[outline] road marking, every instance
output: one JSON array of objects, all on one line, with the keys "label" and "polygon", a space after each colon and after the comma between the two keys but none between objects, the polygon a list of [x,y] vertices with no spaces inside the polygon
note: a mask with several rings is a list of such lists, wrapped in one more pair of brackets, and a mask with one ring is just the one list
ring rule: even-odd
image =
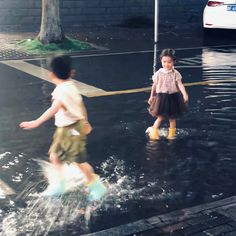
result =
[{"label": "road marking", "polygon": [[232,82],[236,82],[236,78],[231,78],[233,79],[229,79],[219,80],[221,79],[217,80],[210,80],[195,82],[188,83],[184,83],[185,86],[194,86],[199,85],[214,84],[219,83]]},{"label": "road marking", "polygon": [[186,58],[184,58],[178,61],[178,63],[186,64],[191,65],[202,64],[202,58],[199,54],[198,56]]},{"label": "road marking", "polygon": [[[77,81],[77,82],[80,87],[81,94],[88,97],[95,97],[108,96],[126,94],[144,92],[149,92],[151,88],[150,86],[148,87],[132,89],[125,90],[111,91],[106,91],[102,89]],[[48,75],[49,71],[41,67],[25,62],[21,60],[15,61],[11,60],[9,61],[4,61],[0,62],[2,63],[9,66],[29,74],[41,79],[42,79],[51,83],[52,82],[48,79]],[[234,82],[236,81],[236,77],[235,79],[215,80],[200,81],[198,82],[186,83],[183,85],[187,86],[190,86],[203,85],[215,83]],[[184,67],[186,68],[186,66],[182,66]]]},{"label": "road marking", "polygon": [[[152,49],[148,50],[132,51],[117,52],[103,53],[88,54],[78,55],[71,55],[72,58],[76,58],[91,57],[100,57],[105,56],[122,55],[140,54],[149,53],[154,53],[154,50]],[[175,48],[176,51],[189,50],[206,49],[216,48],[225,47],[236,47],[236,44],[231,44],[233,45],[223,45],[207,46],[193,47],[179,48]],[[29,61],[43,59],[48,58],[48,55],[43,56],[45,57],[41,56],[42,57],[24,59],[24,61]],[[162,50],[161,48],[156,51],[159,52]]]},{"label": "road marking", "polygon": [[149,92],[151,90],[151,86],[149,87],[140,88],[132,89],[124,90],[112,91],[108,91],[104,93],[96,93],[90,94],[90,97],[96,97],[107,96],[118,95],[127,94],[134,93],[145,92]]},{"label": "road marking", "polygon": [[[94,97],[109,96],[116,95],[127,94],[143,92],[149,92],[151,90],[151,86],[147,87],[134,89],[122,90],[115,91],[111,91],[103,93],[96,93],[90,94],[90,97]],[[211,80],[195,82],[188,83],[184,83],[184,86],[187,87],[202,85],[213,84],[219,83],[232,82],[236,82],[236,78],[234,79],[216,80]]]},{"label": "road marking", "polygon": [[[49,71],[41,67],[25,62],[21,60],[13,61],[15,60],[11,60],[7,61],[2,61],[1,63],[16,69],[24,72],[33,76],[44,80],[48,82],[52,83],[49,78]],[[81,94],[88,97],[91,96],[88,94],[98,93],[102,93],[106,92],[106,91],[96,87],[77,81],[78,85],[79,85]]]},{"label": "road marking", "polygon": [[5,197],[3,196],[11,195],[15,194],[14,190],[11,188],[4,182],[0,179],[0,198]]},{"label": "road marking", "polygon": [[178,61],[178,63],[190,65],[193,65],[197,63],[192,61],[185,59]]}]

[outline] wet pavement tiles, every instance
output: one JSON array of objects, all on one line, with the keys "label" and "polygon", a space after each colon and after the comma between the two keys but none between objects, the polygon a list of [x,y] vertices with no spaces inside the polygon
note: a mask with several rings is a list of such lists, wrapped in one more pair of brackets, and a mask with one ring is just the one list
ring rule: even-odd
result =
[{"label": "wet pavement tiles", "polygon": [[230,204],[231,208],[236,209],[236,197],[229,198],[214,202],[180,210],[166,214],[152,217],[148,219],[141,220],[125,225],[123,225],[98,232],[89,234],[86,234],[86,236],[105,236],[112,235],[123,236],[127,235],[134,236],[192,236],[221,236],[225,235],[230,236],[236,235],[236,221],[231,217],[229,217],[223,213],[225,212],[218,213],[224,208]]}]

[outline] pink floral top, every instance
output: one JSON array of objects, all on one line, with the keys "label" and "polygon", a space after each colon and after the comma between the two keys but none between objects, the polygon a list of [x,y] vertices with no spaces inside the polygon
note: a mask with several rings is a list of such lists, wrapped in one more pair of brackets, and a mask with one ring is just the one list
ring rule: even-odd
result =
[{"label": "pink floral top", "polygon": [[153,76],[152,78],[153,82],[156,86],[156,93],[166,93],[170,94],[175,93],[179,91],[177,85],[177,81],[182,79],[182,77],[180,73],[176,70],[175,69],[171,70],[167,70],[163,68],[160,68]]}]

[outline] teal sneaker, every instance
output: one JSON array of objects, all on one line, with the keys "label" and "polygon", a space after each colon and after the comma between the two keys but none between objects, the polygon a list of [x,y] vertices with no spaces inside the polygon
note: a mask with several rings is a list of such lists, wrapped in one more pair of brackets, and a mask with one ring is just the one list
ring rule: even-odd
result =
[{"label": "teal sneaker", "polygon": [[100,179],[99,176],[95,175],[95,180],[91,183],[87,185],[88,189],[89,189],[88,200],[91,201],[97,201],[99,200],[106,194],[107,190],[106,186],[103,183]]}]

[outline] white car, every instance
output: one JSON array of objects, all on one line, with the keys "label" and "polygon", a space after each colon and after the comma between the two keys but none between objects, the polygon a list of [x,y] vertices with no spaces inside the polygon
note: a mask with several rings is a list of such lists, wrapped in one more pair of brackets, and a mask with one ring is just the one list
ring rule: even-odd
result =
[{"label": "white car", "polygon": [[204,29],[236,29],[236,0],[223,0],[221,1],[208,1],[207,5],[205,7],[203,14],[203,25]]}]

